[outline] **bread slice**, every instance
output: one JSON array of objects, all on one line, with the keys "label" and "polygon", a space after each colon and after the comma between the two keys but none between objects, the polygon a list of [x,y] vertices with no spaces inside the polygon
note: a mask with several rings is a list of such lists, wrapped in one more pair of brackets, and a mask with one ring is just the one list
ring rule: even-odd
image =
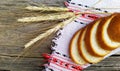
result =
[{"label": "bread slice", "polygon": [[120,42],[120,13],[115,13],[116,16],[112,19],[108,27],[107,31],[109,36],[111,40],[116,42]]},{"label": "bread slice", "polygon": [[85,37],[85,33],[88,33],[86,32],[87,28],[83,28],[85,29],[82,29],[78,40],[78,47],[80,55],[81,56],[88,62],[91,63],[96,63],[100,62],[103,58],[104,57],[99,57],[91,55],[91,52],[87,51],[88,47],[86,47],[84,37]]},{"label": "bread slice", "polygon": [[85,39],[85,44],[88,50],[92,55],[97,56],[102,56],[100,57],[107,55],[110,51],[104,49],[100,46],[99,45],[97,41],[96,35],[97,29],[98,26],[101,20],[101,18],[97,20],[88,25],[86,32],[88,33],[85,34],[85,38],[84,41]]},{"label": "bread slice", "polygon": [[87,63],[89,62],[87,62],[79,55],[77,42],[78,40],[79,35],[81,31],[77,31],[72,38],[70,42],[69,49],[70,56],[73,61],[78,64],[82,65]]},{"label": "bread slice", "polygon": [[[120,46],[120,43],[119,42],[115,42],[112,40],[111,39],[108,34],[107,30],[109,25],[111,21],[115,16],[115,14],[112,15],[105,18],[102,18],[102,20],[98,26],[97,33],[97,37],[96,35],[97,39],[98,42],[102,48],[108,50],[112,50]],[[117,31],[117,30],[116,29],[116,31]],[[111,32],[112,32],[112,31],[111,30]],[[113,32],[113,34],[114,34],[114,33]]]}]

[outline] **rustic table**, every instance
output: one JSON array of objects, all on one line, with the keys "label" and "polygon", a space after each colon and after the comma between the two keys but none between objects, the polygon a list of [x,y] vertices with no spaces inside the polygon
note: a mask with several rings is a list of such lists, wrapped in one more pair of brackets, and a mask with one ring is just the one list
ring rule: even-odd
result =
[{"label": "rustic table", "polygon": [[[1,0],[0,3],[0,71],[40,71],[43,69],[42,64],[44,64],[44,58],[40,55],[43,53],[50,53],[50,46],[51,40],[54,35],[51,36],[46,39],[47,42],[42,42],[42,44],[39,44],[39,48],[32,49],[24,58],[22,57],[20,57],[19,62],[17,59],[14,63],[13,61],[23,50],[23,45],[39,34],[42,33],[41,30],[46,27],[56,24],[56,22],[50,21],[49,25],[48,22],[44,22],[28,23],[20,23],[16,21],[19,18],[25,16],[33,16],[40,15],[40,13],[38,12],[33,12],[25,10],[24,7],[31,5],[36,6],[46,5],[55,6],[64,6],[63,2],[66,0]],[[97,64],[95,64],[90,67],[89,67],[83,71],[120,71],[120,54],[118,53],[114,55],[113,55],[110,57]]]}]

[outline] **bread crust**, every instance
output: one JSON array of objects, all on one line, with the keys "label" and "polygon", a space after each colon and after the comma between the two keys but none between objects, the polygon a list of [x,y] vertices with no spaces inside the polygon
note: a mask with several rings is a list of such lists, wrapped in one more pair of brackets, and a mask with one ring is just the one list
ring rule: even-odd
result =
[{"label": "bread crust", "polygon": [[111,21],[109,25],[107,30],[108,32],[108,34],[111,39],[112,40],[116,42],[120,42],[120,13],[116,13],[115,15],[116,15]]}]

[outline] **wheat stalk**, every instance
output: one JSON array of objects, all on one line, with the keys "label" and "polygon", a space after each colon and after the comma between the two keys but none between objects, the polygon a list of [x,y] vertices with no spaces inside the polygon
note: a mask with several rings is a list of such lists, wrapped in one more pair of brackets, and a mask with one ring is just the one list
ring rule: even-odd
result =
[{"label": "wheat stalk", "polygon": [[[50,14],[44,15],[33,17],[27,17],[21,18],[16,21],[20,22],[37,22],[51,20],[57,20],[69,18],[75,15],[74,14],[73,12],[65,12],[67,13],[62,13]],[[112,13],[98,12],[79,12],[76,14],[86,14],[84,13],[93,14],[112,14]]]},{"label": "wheat stalk", "polygon": [[34,6],[29,6],[25,8],[25,9],[33,11],[54,11],[61,12],[59,11],[65,12],[70,10],[68,8],[56,7],[50,7],[44,6],[40,7]]},{"label": "wheat stalk", "polygon": [[[65,12],[69,12],[69,9],[67,8],[55,7],[51,7],[43,6],[45,7],[41,6],[43,7],[31,6],[26,7],[25,9],[33,11],[52,11]],[[109,7],[103,7],[99,9],[120,9],[119,7],[115,8]],[[101,2],[103,0],[99,0],[99,1],[95,3],[92,7],[93,7],[97,4]]]},{"label": "wheat stalk", "polygon": [[65,12],[67,13],[57,13],[44,15],[39,16],[35,17],[27,17],[21,18],[16,21],[20,22],[35,22],[42,21],[53,20],[57,20],[69,18],[75,15],[73,14],[75,13],[69,12]]}]

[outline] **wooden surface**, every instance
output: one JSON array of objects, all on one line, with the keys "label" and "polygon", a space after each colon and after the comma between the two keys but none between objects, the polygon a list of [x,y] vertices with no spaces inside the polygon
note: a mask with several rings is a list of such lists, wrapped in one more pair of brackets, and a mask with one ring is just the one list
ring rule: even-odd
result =
[{"label": "wooden surface", "polygon": [[[23,58],[22,57],[19,61],[11,62],[23,51],[23,47],[25,43],[26,43],[39,34],[45,31],[41,30],[49,26],[55,25],[58,21],[41,22],[31,23],[20,23],[16,21],[18,18],[26,16],[33,16],[40,15],[40,13],[38,12],[33,12],[25,10],[24,7],[31,5],[40,6],[44,4],[46,5],[55,6],[64,6],[63,3],[64,0],[28,0],[1,0],[0,3],[0,71],[41,71],[43,67],[41,66],[44,62],[45,64],[43,57],[40,55],[43,53],[50,53],[50,45],[51,41],[50,41],[53,36],[50,36],[46,41],[48,42],[44,42],[38,46],[40,47],[38,48],[33,49],[33,51],[29,52],[29,54]],[[83,71],[120,71],[120,58],[119,53],[116,54],[108,58],[97,64],[95,64],[90,67],[89,67]]]}]

